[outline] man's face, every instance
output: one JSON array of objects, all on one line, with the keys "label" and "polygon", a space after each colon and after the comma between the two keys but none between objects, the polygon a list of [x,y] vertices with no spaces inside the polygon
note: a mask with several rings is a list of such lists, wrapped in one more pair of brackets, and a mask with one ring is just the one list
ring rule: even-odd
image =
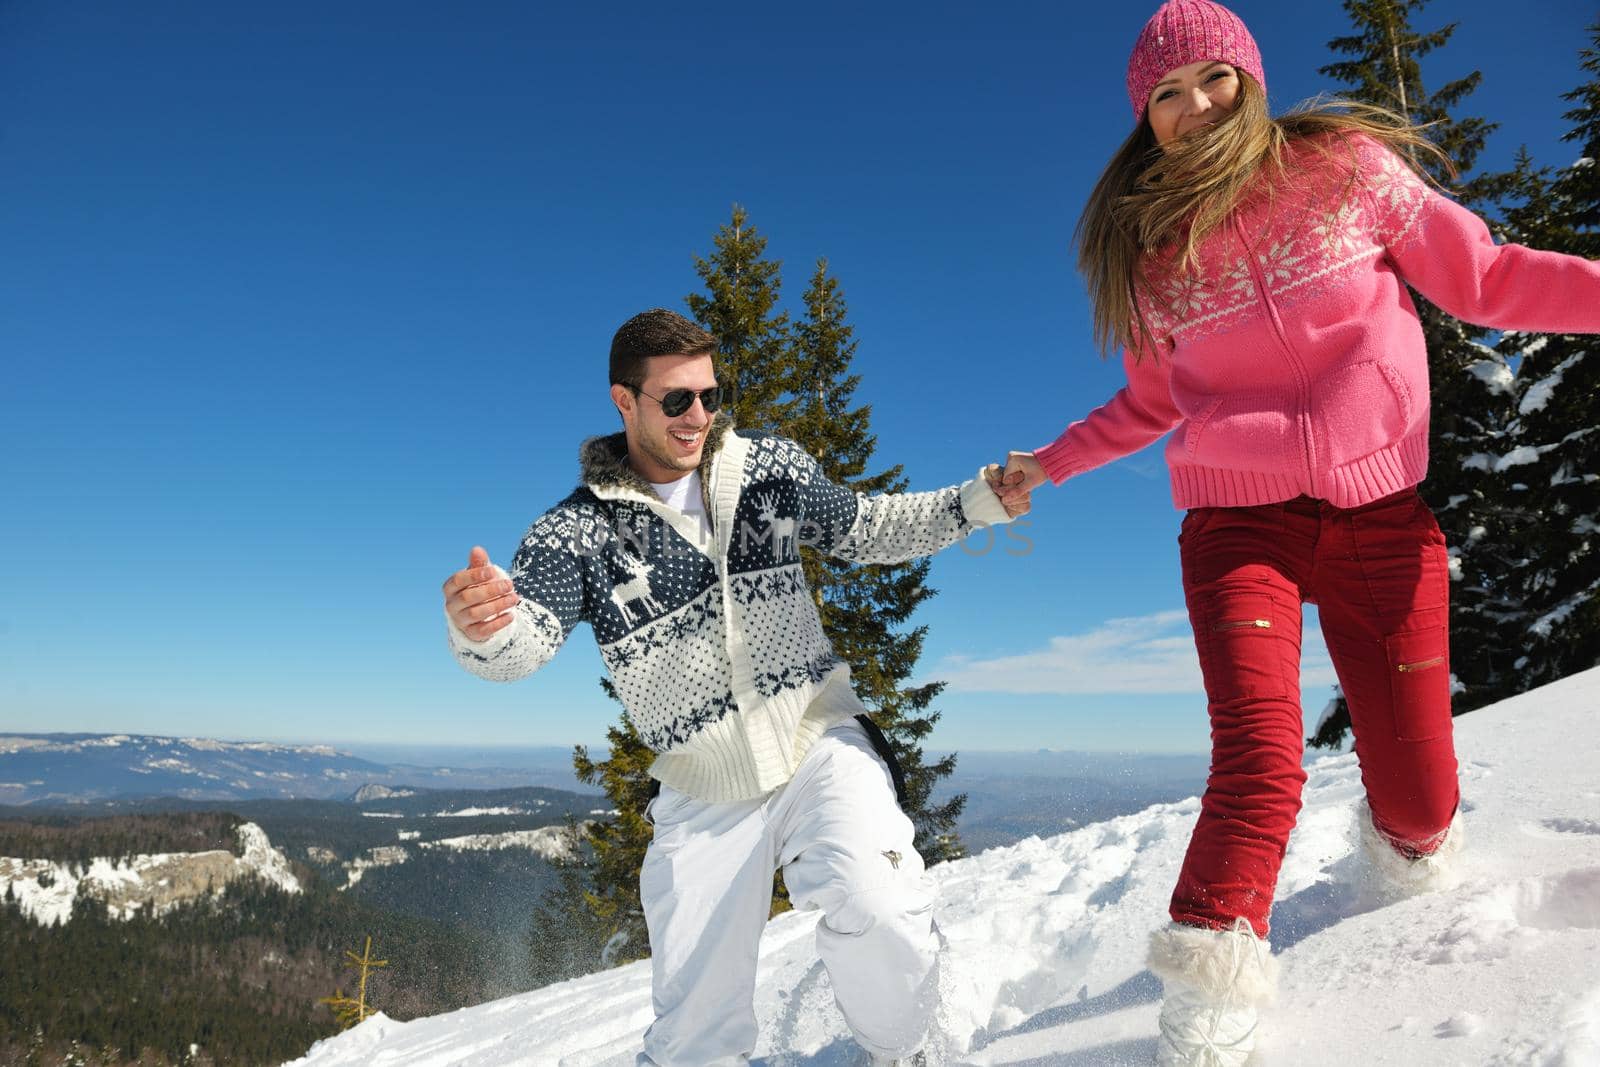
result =
[{"label": "man's face", "polygon": [[630,461],[635,470],[651,482],[672,482],[699,468],[706,432],[712,420],[697,396],[686,411],[675,417],[666,417],[658,400],[674,390],[686,389],[698,392],[716,387],[717,383],[710,354],[656,356],[646,361],[647,375],[638,394],[622,385],[613,385],[610,392],[624,420]]}]

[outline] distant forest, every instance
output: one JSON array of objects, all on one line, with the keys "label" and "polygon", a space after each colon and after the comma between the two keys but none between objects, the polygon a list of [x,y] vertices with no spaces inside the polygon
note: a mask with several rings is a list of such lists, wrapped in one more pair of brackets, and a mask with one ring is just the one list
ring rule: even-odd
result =
[{"label": "distant forest", "polygon": [[236,855],[242,854],[236,831],[242,820],[233,814],[212,812],[187,814],[144,814],[114,817],[88,818],[66,814],[31,816],[26,819],[0,819],[0,857],[43,860],[82,866],[99,857],[117,860],[144,854],[224,850]]},{"label": "distant forest", "polygon": [[[308,891],[292,895],[249,878],[232,884],[217,897],[177,908],[163,916],[114,920],[97,901],[79,901],[67,923],[42,927],[24,913],[9,888],[0,898],[0,1061],[8,1065],[70,1064],[154,1067],[275,1064],[303,1055],[313,1042],[339,1031],[329,1008],[317,1001],[340,990],[353,995],[355,982],[343,955],[373,937],[373,954],[390,962],[369,981],[368,1002],[394,1019],[407,1019],[461,1008],[498,994],[486,984],[484,960],[503,954],[503,947],[473,931],[381,910],[358,896],[339,892],[307,866],[295,863],[295,874]],[[95,856],[231,848],[238,815],[194,813],[74,821],[59,817],[0,823],[0,854],[81,863]]]}]

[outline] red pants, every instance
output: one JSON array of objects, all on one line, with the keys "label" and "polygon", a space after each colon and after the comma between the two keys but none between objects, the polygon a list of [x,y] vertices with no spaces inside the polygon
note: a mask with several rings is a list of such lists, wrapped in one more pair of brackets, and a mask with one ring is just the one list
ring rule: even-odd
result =
[{"label": "red pants", "polygon": [[1280,865],[1301,804],[1303,738],[1299,677],[1303,601],[1318,605],[1324,637],[1349,706],[1360,770],[1376,826],[1403,851],[1420,855],[1437,846],[1459,800],[1450,711],[1447,554],[1439,525],[1414,489],[1355,508],[1340,509],[1310,498],[1247,508],[1203,508],[1188,512],[1179,539],[1186,599],[1208,699],[1213,749],[1209,780],[1169,912],[1176,922],[1221,929],[1243,916],[1264,937]]}]

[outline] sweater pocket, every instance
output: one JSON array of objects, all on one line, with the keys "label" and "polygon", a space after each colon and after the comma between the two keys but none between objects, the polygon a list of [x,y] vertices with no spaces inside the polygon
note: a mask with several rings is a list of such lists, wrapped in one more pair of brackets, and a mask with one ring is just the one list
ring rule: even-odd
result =
[{"label": "sweater pocket", "polygon": [[1410,433],[1415,412],[1410,389],[1398,371],[1380,360],[1340,365],[1313,383],[1311,395],[1312,420],[1321,438],[1318,444],[1325,465],[1338,466],[1355,461],[1396,444]]},{"label": "sweater pocket", "polygon": [[1189,462],[1200,466],[1267,473],[1289,473],[1299,469],[1298,459],[1302,451],[1294,413],[1298,405],[1289,391],[1265,390],[1224,394],[1206,404],[1197,415],[1187,419],[1181,429],[1183,451]]}]

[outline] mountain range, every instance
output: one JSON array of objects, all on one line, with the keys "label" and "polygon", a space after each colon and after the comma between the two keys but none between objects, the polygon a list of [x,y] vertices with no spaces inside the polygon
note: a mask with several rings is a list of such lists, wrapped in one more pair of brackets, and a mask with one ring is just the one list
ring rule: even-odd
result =
[{"label": "mountain range", "polygon": [[0,805],[85,804],[110,798],[144,796],[219,801],[277,798],[348,798],[367,785],[443,789],[479,789],[539,785],[582,791],[569,772],[546,766],[432,766],[378,762],[326,745],[302,745],[129,734],[0,734]]}]

